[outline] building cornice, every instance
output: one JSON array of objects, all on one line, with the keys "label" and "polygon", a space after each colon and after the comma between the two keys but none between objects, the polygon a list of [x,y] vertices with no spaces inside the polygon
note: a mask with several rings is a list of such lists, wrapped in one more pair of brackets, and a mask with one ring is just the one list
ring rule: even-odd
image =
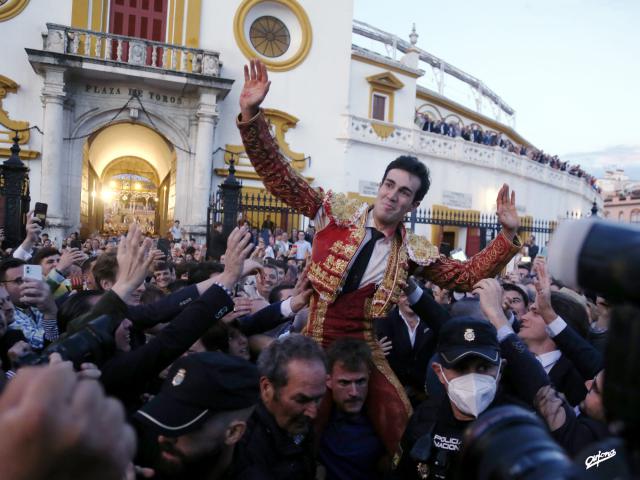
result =
[{"label": "building cornice", "polygon": [[417,78],[421,77],[426,73],[422,70],[416,69],[407,66],[400,62],[352,44],[351,58],[357,61],[378,67],[408,76],[412,78]]},{"label": "building cornice", "polygon": [[28,58],[34,70],[38,73],[42,73],[46,68],[57,67],[70,70],[82,74],[95,76],[99,75],[103,79],[126,79],[134,77],[148,82],[152,81],[167,86],[174,85],[184,89],[186,86],[211,88],[216,90],[218,100],[223,99],[231,89],[234,80],[219,77],[187,72],[164,70],[144,65],[123,64],[120,62],[82,57],[77,55],[25,48]]}]

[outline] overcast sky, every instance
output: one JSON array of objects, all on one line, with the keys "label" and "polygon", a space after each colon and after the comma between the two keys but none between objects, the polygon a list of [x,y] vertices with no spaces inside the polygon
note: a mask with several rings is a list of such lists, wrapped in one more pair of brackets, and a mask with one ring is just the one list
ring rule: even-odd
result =
[{"label": "overcast sky", "polygon": [[406,39],[414,22],[419,35],[418,46],[478,78],[517,111],[517,131],[538,147],[573,163],[581,163],[591,174],[602,175],[605,165],[620,165],[633,179],[640,179],[640,22],[640,0],[495,0],[450,2],[439,0],[356,0],[354,18],[368,23]]}]

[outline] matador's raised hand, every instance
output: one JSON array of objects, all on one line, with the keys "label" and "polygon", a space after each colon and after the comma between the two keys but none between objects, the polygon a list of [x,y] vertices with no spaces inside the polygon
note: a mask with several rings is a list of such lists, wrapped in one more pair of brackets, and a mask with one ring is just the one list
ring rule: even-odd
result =
[{"label": "matador's raised hand", "polygon": [[504,232],[508,238],[513,239],[517,233],[517,230],[519,226],[519,218],[517,212],[515,191],[509,192],[509,186],[504,183],[497,196],[497,216]]},{"label": "matador's raised hand", "polygon": [[267,95],[271,83],[268,79],[268,74],[266,66],[259,60],[253,59],[248,66],[244,65],[244,72],[245,82],[240,96],[241,120],[247,121],[257,114],[260,105]]}]

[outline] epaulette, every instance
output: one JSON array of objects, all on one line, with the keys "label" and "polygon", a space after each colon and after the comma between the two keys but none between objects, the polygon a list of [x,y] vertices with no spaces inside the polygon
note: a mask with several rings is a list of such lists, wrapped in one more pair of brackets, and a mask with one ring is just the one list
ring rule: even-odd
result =
[{"label": "epaulette", "polygon": [[344,193],[335,193],[329,190],[324,197],[324,205],[325,211],[330,218],[334,220],[337,225],[342,226],[347,226],[356,224],[358,220],[366,211],[370,205],[360,200],[348,198]]},{"label": "epaulette", "polygon": [[422,236],[407,232],[405,240],[409,258],[413,262],[421,266],[426,266],[436,261],[439,257],[438,248],[432,244],[425,238]]}]

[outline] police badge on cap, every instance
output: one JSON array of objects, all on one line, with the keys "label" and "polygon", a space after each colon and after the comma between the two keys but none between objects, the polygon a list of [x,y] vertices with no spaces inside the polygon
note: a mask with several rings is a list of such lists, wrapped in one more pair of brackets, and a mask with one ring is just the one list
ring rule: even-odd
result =
[{"label": "police badge on cap", "polygon": [[186,370],[184,369],[179,369],[175,375],[172,380],[172,385],[176,387],[183,383],[184,380],[186,375]]}]

